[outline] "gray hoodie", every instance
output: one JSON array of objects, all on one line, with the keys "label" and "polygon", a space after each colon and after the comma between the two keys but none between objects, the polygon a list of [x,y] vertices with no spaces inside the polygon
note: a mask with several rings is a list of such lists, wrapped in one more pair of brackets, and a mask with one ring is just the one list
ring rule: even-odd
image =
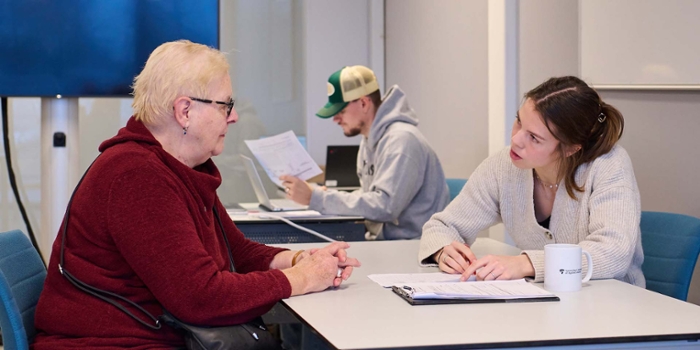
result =
[{"label": "gray hoodie", "polygon": [[362,137],[357,162],[357,170],[362,189],[349,193],[314,188],[309,208],[326,214],[355,215],[366,217],[370,238],[399,239],[411,239],[420,237],[423,224],[435,213],[443,210],[449,202],[449,193],[439,159],[417,127],[418,120],[413,109],[409,105],[403,92],[396,84],[386,94],[376,114],[368,138]]}]

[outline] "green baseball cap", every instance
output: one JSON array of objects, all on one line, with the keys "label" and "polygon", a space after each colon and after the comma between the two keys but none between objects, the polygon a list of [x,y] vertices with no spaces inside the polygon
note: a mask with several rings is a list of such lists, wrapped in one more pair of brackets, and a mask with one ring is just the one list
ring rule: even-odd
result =
[{"label": "green baseball cap", "polygon": [[316,114],[319,118],[328,118],[332,117],[341,111],[350,102],[379,90],[378,82],[373,71],[366,67],[357,65],[359,66],[347,66],[335,72],[329,77],[327,85],[328,101]]}]

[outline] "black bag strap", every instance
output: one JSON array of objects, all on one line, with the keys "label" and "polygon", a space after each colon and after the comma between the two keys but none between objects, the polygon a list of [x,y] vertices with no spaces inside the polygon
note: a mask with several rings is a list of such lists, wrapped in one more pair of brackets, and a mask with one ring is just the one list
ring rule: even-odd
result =
[{"label": "black bag strap", "polygon": [[228,258],[229,256],[229,268],[230,272],[235,272],[235,268],[233,258],[231,247],[222,222],[217,210],[216,206],[216,202],[212,208],[215,217],[222,233],[223,238],[227,248]]},{"label": "black bag strap", "polygon": [[[58,267],[61,274],[77,288],[106,302],[116,307],[146,327],[157,330],[162,326],[159,319],[139,305],[120,295],[91,286],[72,275],[65,267],[64,254],[69,217],[72,201],[77,191],[88,172],[99,157],[99,154],[89,166],[79,181],[71,195],[64,216],[61,237],[60,254]],[[214,203],[213,212],[216,218],[226,245],[229,259],[229,268],[231,272],[235,272],[235,269],[230,244],[226,235],[223,224]],[[145,321],[135,315],[127,309],[118,300],[130,305],[138,310],[151,320],[151,322]]]}]

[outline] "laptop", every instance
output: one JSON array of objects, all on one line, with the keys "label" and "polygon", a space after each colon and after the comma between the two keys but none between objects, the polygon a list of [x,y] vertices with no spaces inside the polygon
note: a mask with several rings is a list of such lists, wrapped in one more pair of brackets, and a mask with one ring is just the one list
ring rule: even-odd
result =
[{"label": "laptop", "polygon": [[325,177],[325,181],[324,185],[329,188],[340,190],[352,190],[360,188],[360,182],[357,173],[357,156],[359,149],[358,145],[329,146],[327,146]]},{"label": "laptop", "polygon": [[262,181],[252,159],[245,156],[241,155],[247,173],[259,203],[260,207],[266,210],[275,212],[301,210],[307,210],[309,206],[302,205],[288,199],[270,199],[266,192]]}]

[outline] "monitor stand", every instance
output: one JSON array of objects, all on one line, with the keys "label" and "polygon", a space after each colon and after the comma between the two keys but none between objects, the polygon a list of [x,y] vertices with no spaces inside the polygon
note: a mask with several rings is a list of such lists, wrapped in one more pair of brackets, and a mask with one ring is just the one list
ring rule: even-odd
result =
[{"label": "monitor stand", "polygon": [[69,198],[80,177],[79,168],[79,138],[78,117],[79,111],[78,98],[63,98],[59,96],[52,98],[41,98],[41,154],[40,158],[41,176],[41,223],[40,230],[36,230],[37,241],[47,262],[49,259],[52,245],[62,221]]}]

